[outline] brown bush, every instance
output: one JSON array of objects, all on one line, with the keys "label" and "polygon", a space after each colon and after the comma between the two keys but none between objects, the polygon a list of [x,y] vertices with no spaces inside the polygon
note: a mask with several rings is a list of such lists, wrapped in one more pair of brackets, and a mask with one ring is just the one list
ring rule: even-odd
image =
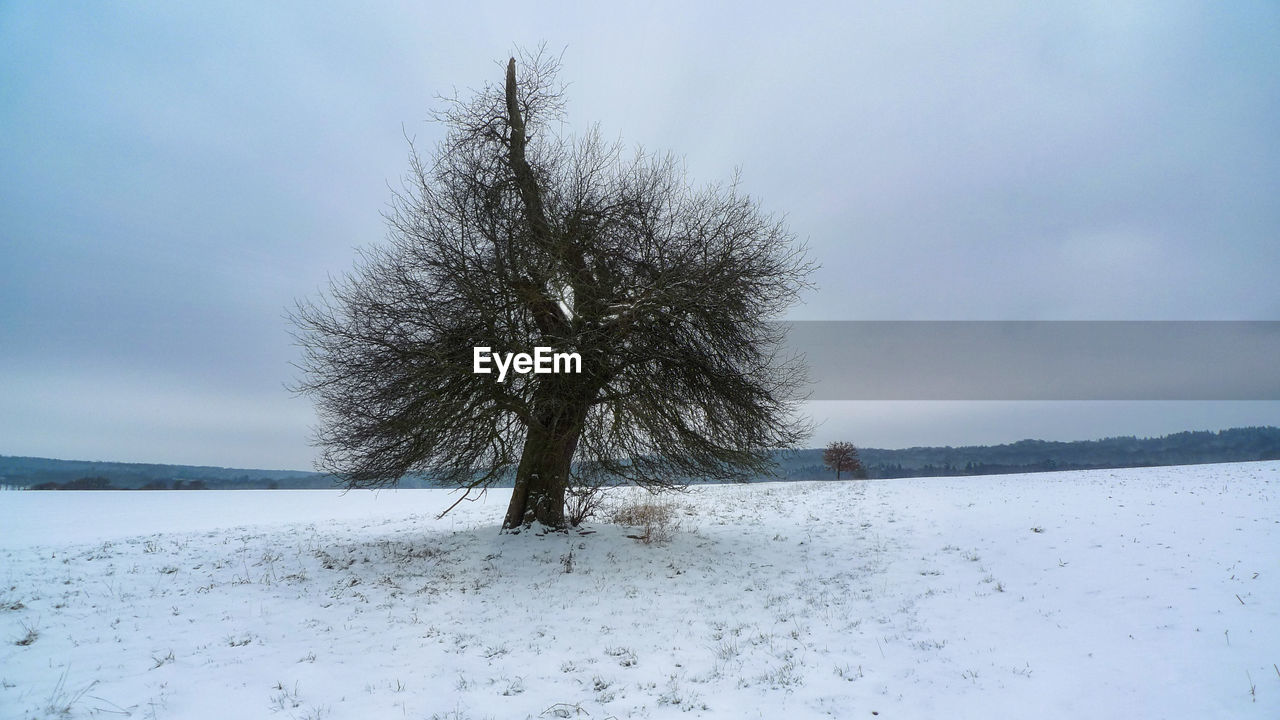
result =
[{"label": "brown bush", "polygon": [[610,522],[637,528],[641,532],[627,536],[648,544],[669,542],[679,529],[679,521],[675,504],[669,501],[652,498],[628,498],[610,507],[607,516]]}]

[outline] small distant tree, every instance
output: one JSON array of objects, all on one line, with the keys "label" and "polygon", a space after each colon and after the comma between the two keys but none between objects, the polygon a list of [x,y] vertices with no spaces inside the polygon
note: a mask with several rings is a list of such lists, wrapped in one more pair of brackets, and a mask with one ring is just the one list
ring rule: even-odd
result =
[{"label": "small distant tree", "polygon": [[838,480],[842,471],[848,472],[854,477],[866,477],[866,472],[859,458],[856,447],[849,442],[836,441],[828,445],[823,454],[823,463],[827,468],[835,471]]}]

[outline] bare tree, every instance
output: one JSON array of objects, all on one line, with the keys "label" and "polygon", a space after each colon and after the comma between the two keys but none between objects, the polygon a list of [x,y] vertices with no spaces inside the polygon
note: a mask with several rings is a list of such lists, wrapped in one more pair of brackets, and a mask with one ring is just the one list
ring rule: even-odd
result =
[{"label": "bare tree", "polygon": [[836,478],[840,479],[841,471],[849,472],[854,477],[866,477],[866,472],[858,456],[857,449],[852,443],[837,441],[828,445],[823,454],[823,462],[826,467],[836,472]]},{"label": "bare tree", "polygon": [[[739,479],[772,471],[771,449],[794,446],[809,430],[795,415],[806,375],[800,359],[781,354],[782,324],[768,322],[796,300],[813,266],[781,220],[765,213],[733,183],[691,190],[678,160],[604,142],[594,127],[579,138],[555,134],[563,111],[557,59],[541,51],[507,62],[504,83],[448,103],[436,117],[450,132],[427,161],[411,146],[409,171],[387,214],[389,243],[364,252],[355,268],[318,300],[299,303],[292,316],[303,355],[298,390],[314,398],[319,415],[320,466],[353,487],[391,486],[408,473],[422,473],[470,493],[515,478],[504,528],[518,529],[533,521],[563,528],[566,489],[577,466],[647,487],[669,487],[691,478]],[[474,347],[525,353],[538,345],[581,356],[581,372],[498,376],[473,373]]]}]

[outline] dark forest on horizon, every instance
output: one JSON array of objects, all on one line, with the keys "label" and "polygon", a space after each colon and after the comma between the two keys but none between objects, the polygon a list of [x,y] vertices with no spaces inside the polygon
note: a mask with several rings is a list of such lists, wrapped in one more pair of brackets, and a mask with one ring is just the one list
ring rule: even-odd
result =
[{"label": "dark forest on horizon", "polygon": [[[1002,445],[894,449],[858,448],[859,456],[871,479],[888,478],[985,475],[1074,470],[1280,460],[1280,428],[1270,426],[1211,431],[1186,431],[1154,438],[1126,436],[1084,441],[1024,440]],[[40,458],[0,456],[0,485],[12,489],[45,490],[152,490],[325,489],[336,487],[334,478],[323,473],[283,470],[252,470],[220,467],[63,460]],[[778,476],[761,480],[834,480],[832,472],[823,466],[821,448],[777,452]],[[427,477],[406,477],[399,484],[406,488],[438,487]]]}]

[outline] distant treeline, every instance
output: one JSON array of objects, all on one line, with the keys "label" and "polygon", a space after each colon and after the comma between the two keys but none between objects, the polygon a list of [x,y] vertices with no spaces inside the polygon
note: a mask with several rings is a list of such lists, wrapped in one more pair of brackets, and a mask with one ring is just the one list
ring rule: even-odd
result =
[{"label": "distant treeline", "polygon": [[[1060,442],[1031,440],[996,446],[928,447],[891,450],[858,447],[859,455],[871,478],[885,478],[976,475],[1270,460],[1280,460],[1280,428],[1267,426],[1213,431],[1182,432],[1156,438],[1117,437],[1091,441]],[[0,456],[0,486],[41,490],[188,490],[337,488],[333,476],[311,472],[231,469],[216,467],[76,461]],[[833,478],[833,473],[823,466],[821,448],[778,453],[781,480],[812,480]],[[400,488],[434,487],[430,480],[422,477],[402,478]]]},{"label": "distant treeline", "polygon": [[[29,486],[27,490],[197,490],[205,490],[211,487],[206,481],[197,479],[188,481],[180,479],[171,482],[166,480],[153,480],[135,488],[114,486],[109,478],[98,476],[96,477],[85,477],[62,483],[48,481]],[[263,481],[247,480],[242,483],[228,483],[218,489],[260,489]],[[280,489],[280,481],[267,479],[265,489]]]},{"label": "distant treeline", "polygon": [[160,490],[333,488],[335,484],[332,477],[321,473],[281,470],[254,470],[217,467],[60,460],[40,458],[0,456],[0,485],[33,489],[70,490]]},{"label": "distant treeline", "polygon": [[[1139,467],[1267,460],[1280,460],[1280,428],[1267,426],[1214,431],[1181,432],[1156,438],[1116,437],[1090,441],[1063,442],[1027,440],[997,446],[921,447],[897,450],[859,448],[859,455],[871,478],[890,478],[1002,474],[1089,469]],[[797,451],[782,459],[783,473],[789,479],[818,479],[834,475],[821,464],[821,449]]]}]

